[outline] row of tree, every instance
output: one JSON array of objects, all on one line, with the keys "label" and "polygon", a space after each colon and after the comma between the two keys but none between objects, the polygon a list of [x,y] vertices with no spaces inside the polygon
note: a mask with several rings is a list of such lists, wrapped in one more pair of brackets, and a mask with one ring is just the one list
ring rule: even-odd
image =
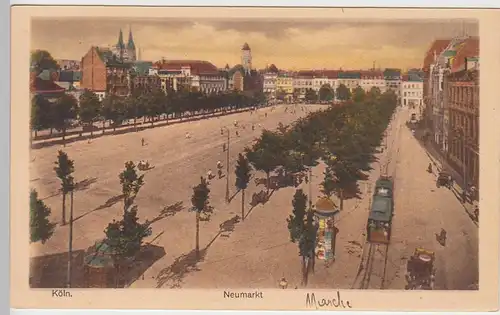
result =
[{"label": "row of tree", "polygon": [[[343,210],[343,202],[346,197],[354,196],[359,193],[358,181],[367,178],[367,172],[371,170],[370,164],[375,161],[374,152],[381,143],[386,128],[397,105],[397,96],[391,91],[381,94],[379,88],[373,88],[367,93],[357,91],[352,100],[346,101],[340,106],[332,106],[325,110],[312,113],[289,126],[280,125],[277,131],[265,130],[252,147],[246,149],[247,158],[255,169],[266,173],[268,185],[270,188],[270,174],[275,171],[294,173],[309,171],[321,161],[327,165],[321,184],[323,194],[328,197],[337,196],[340,202],[340,210]],[[316,235],[311,219],[312,214],[305,205],[308,197],[299,189],[293,200],[293,215],[287,220],[292,242],[298,242],[299,252],[303,259],[303,282],[307,283],[306,261],[314,261],[315,242],[311,241],[311,235]],[[311,205],[311,196],[309,196],[309,205]]]},{"label": "row of tree", "polygon": [[126,121],[134,119],[134,126],[137,120],[143,117],[153,123],[163,115],[167,117],[183,117],[186,112],[209,114],[219,111],[255,106],[265,102],[265,97],[261,92],[250,95],[237,92],[206,94],[194,91],[183,91],[176,92],[172,91],[166,94],[161,89],[141,88],[136,90],[130,96],[122,97],[109,93],[101,102],[97,95],[91,91],[85,90],[80,96],[78,101],[72,94],[65,94],[54,101],[50,101],[42,95],[35,95],[32,100],[31,109],[31,129],[36,132],[47,129],[61,131],[64,139],[67,129],[79,125],[87,127],[92,131],[94,122],[103,122],[103,127],[108,121],[114,129]]},{"label": "row of tree", "polygon": [[[335,89],[329,84],[325,84],[320,87],[317,93],[313,88],[308,88],[302,91],[299,89],[294,89],[292,95],[294,99],[298,99],[302,92],[303,92],[304,96],[304,100],[307,102],[330,102],[336,99],[340,101],[356,100],[360,100],[364,98],[365,92],[363,88],[359,86],[355,88],[352,92],[345,84],[341,84]],[[276,98],[283,101],[285,100],[287,94],[284,89],[279,89],[276,93]]]}]

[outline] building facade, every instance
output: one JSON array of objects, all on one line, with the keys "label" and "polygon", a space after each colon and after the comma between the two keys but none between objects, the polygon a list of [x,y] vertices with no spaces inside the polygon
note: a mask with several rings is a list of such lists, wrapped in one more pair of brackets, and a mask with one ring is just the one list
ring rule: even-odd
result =
[{"label": "building facade", "polygon": [[294,80],[293,76],[291,74],[282,72],[278,76],[276,80],[276,91],[277,95],[280,94],[278,95],[284,94],[284,96],[285,100],[289,101],[293,98],[294,86],[293,84]]},{"label": "building facade", "polygon": [[263,92],[267,95],[269,99],[275,99],[276,95],[276,81],[278,77],[278,73],[276,72],[265,72],[263,75]]},{"label": "building facade", "polygon": [[167,93],[172,90],[174,91],[187,90],[196,90],[208,94],[221,92],[225,90],[227,84],[223,73],[214,65],[208,61],[198,60],[163,60],[155,62],[148,75],[157,75],[159,79],[159,83],[162,90]]},{"label": "building facade", "polygon": [[389,68],[384,70],[383,74],[386,85],[386,91],[390,90],[394,92],[398,97],[398,98],[401,97],[401,87],[400,89],[402,76],[401,75],[401,71],[402,70],[398,69]]},{"label": "building facade", "polygon": [[350,91],[352,93],[361,83],[361,72],[359,71],[340,71],[338,74],[337,86],[343,85],[347,87]]},{"label": "building facade", "polygon": [[435,62],[437,55],[440,55],[447,47],[451,41],[451,39],[441,39],[433,42],[428,50],[425,55],[423,65],[424,80],[423,83],[423,104],[424,102],[423,118],[426,126],[426,130],[434,139],[433,104],[432,90],[433,84],[433,79],[431,71],[432,66]]},{"label": "building facade", "polygon": [[452,73],[447,76],[445,84],[447,95],[447,102],[446,106],[449,112],[449,142],[447,154],[450,160],[456,164],[462,170],[465,175],[464,181],[474,183],[477,188],[479,184],[479,69],[465,69],[460,71]]},{"label": "building facade", "polygon": [[381,93],[384,93],[386,89],[386,81],[385,83],[383,72],[380,70],[371,69],[373,70],[368,70],[360,71],[361,76],[360,85],[363,89],[366,92],[370,91],[372,87],[376,87],[379,89]]},{"label": "building facade", "polygon": [[416,74],[410,72],[410,73],[403,75],[401,85],[401,106],[410,108],[414,109],[421,114],[423,110],[423,78]]}]

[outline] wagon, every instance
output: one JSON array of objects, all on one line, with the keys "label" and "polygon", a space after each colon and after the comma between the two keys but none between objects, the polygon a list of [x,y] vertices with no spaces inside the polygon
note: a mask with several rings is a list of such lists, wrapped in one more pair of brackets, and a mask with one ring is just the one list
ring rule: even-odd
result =
[{"label": "wagon", "polygon": [[447,172],[442,171],[444,172],[439,172],[439,173],[436,180],[436,187],[438,188],[442,186],[444,186],[448,188],[451,188],[453,184],[453,180],[451,175]]},{"label": "wagon", "polygon": [[407,263],[407,272],[405,276],[407,283],[405,290],[434,290],[435,274],[434,262],[435,260],[435,254],[433,251],[429,251],[422,248],[416,248],[413,255],[412,255]]}]

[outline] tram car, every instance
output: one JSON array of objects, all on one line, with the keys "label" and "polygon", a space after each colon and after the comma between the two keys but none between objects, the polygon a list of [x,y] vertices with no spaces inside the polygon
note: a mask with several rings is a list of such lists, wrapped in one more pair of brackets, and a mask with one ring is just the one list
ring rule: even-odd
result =
[{"label": "tram car", "polygon": [[375,182],[375,188],[373,193],[371,206],[367,224],[367,241],[371,243],[385,244],[389,244],[391,235],[392,219],[394,214],[393,191],[393,177],[383,175]]}]

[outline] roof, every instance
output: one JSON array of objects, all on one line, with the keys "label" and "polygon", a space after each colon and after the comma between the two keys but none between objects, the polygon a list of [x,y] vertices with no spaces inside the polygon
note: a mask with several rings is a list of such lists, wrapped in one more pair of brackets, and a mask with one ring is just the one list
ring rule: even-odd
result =
[{"label": "roof", "polygon": [[34,93],[43,94],[59,93],[63,93],[65,90],[64,88],[58,85],[51,80],[45,80],[39,77],[32,73],[32,77],[30,81],[30,92]]},{"label": "roof", "polygon": [[133,67],[136,72],[137,75],[148,75],[149,73],[149,68],[150,70],[153,66],[153,62],[145,61],[136,61],[135,63],[134,61]]},{"label": "roof", "polygon": [[383,187],[392,189],[393,188],[393,184],[391,180],[383,178],[378,178],[375,184],[376,187]]},{"label": "roof", "polygon": [[386,222],[390,222],[391,218],[392,206],[392,201],[390,198],[384,197],[374,196],[373,198],[372,207],[369,215],[369,219],[379,221]]},{"label": "roof", "polygon": [[338,78],[341,79],[360,79],[361,77],[361,73],[358,71],[340,71],[338,74]]},{"label": "roof", "polygon": [[471,37],[465,41],[464,45],[458,50],[451,64],[451,71],[454,72],[459,71],[465,67],[465,59],[473,57],[479,57],[479,37]]},{"label": "roof", "polygon": [[76,82],[81,80],[81,71],[72,71],[64,70],[59,72],[59,77],[57,81],[64,82]]},{"label": "roof", "polygon": [[249,50],[251,50],[248,44],[248,43],[245,42],[241,50],[251,51]]},{"label": "roof", "polygon": [[316,209],[319,210],[336,210],[337,208],[337,207],[333,201],[329,198],[327,197],[323,197],[319,199],[318,200],[315,204]]},{"label": "roof", "polygon": [[111,60],[113,59],[113,55],[112,51],[108,48],[104,47],[94,47],[95,50],[98,55],[103,62],[106,63]]},{"label": "roof", "polygon": [[383,74],[386,79],[389,78],[397,78],[401,76],[401,70],[399,69],[388,68],[383,71]]},{"label": "roof", "polygon": [[425,55],[423,63],[423,67],[424,71],[429,71],[429,66],[433,63],[434,59],[434,54],[435,52],[437,56],[447,48],[451,41],[451,39],[438,39],[440,40],[435,40],[427,51]]},{"label": "roof", "polygon": [[180,70],[184,67],[189,67],[192,74],[198,75],[203,74],[214,74],[218,75],[219,71],[217,67],[208,61],[198,60],[162,60],[157,62],[152,65],[156,68],[160,70]]},{"label": "roof", "polygon": [[362,70],[361,72],[360,70],[361,78],[363,79],[370,78],[383,77],[383,72],[380,70]]}]

